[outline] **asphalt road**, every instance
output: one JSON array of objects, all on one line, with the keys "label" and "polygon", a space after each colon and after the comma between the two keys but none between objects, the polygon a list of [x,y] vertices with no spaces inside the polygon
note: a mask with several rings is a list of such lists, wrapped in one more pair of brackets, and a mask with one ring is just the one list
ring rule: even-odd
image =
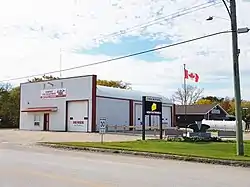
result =
[{"label": "asphalt road", "polygon": [[126,156],[110,155],[106,155],[98,153],[94,153],[67,151],[51,149],[52,148],[37,147],[33,145],[18,145],[14,143],[0,143],[0,187],[42,187],[46,186],[61,187],[135,187],[198,187],[233,187],[237,186],[246,187],[250,187],[250,169],[192,163],[167,160],[159,160],[144,158]]}]

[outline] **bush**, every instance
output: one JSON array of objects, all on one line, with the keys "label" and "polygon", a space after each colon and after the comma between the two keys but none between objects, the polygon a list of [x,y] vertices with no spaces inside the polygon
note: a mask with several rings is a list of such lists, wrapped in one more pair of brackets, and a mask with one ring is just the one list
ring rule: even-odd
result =
[{"label": "bush", "polygon": [[167,136],[166,141],[173,142],[222,142],[222,139],[218,137],[212,137],[208,138],[200,137],[185,137],[181,138],[177,137],[168,137]]},{"label": "bush", "polygon": [[185,143],[186,142],[222,142],[222,139],[218,137],[211,137],[207,138],[201,137],[183,137]]},{"label": "bush", "polygon": [[177,137],[168,137],[167,136],[166,141],[175,142],[182,142],[183,140],[183,138]]}]

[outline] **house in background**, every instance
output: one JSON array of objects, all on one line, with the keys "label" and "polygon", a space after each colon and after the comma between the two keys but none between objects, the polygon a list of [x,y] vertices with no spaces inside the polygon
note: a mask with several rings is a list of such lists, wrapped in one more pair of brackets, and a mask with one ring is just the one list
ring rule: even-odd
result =
[{"label": "house in background", "polygon": [[[197,121],[202,121],[203,119],[210,120],[231,120],[228,118],[229,114],[218,104],[205,104],[201,105],[186,105],[186,114],[185,111],[185,106],[183,105],[176,105],[176,109],[175,107],[176,113],[176,126],[180,127],[181,128],[185,127],[189,124],[195,123]],[[234,120],[236,119],[231,119]]]}]

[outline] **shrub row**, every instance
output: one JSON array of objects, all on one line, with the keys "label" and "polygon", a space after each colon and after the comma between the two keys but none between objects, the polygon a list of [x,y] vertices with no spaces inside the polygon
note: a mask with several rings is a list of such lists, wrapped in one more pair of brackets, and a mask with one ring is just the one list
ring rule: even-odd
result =
[{"label": "shrub row", "polygon": [[199,137],[189,137],[175,138],[171,138],[169,137],[165,140],[173,142],[222,142],[223,140],[221,138],[217,137],[211,137],[207,138]]}]

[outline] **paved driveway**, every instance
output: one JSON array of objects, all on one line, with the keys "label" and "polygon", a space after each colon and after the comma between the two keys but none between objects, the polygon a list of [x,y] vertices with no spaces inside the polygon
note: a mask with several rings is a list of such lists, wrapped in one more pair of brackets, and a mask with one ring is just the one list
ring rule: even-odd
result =
[{"label": "paved driveway", "polygon": [[[54,132],[32,131],[26,131],[16,130],[10,129],[12,130],[0,130],[0,143],[9,143],[28,144],[43,141],[52,141],[56,142],[65,141],[69,142],[84,141],[100,141],[100,135],[97,133],[84,133],[62,132]],[[124,141],[141,139],[140,135],[112,134],[105,134],[104,136],[104,140],[107,141]],[[244,134],[244,139],[246,140],[250,140],[250,133],[246,134]],[[149,137],[153,139],[153,136]]]},{"label": "paved driveway", "polygon": [[[0,143],[18,143],[25,144],[38,142],[43,141],[52,141],[56,142],[65,141],[69,142],[84,141],[100,141],[100,135],[97,133],[87,133],[55,132],[31,131],[11,130],[13,129],[9,130],[0,130]],[[140,136],[123,135],[107,134],[105,135],[104,136],[104,140],[107,141],[120,141],[135,140],[140,138]]]}]

